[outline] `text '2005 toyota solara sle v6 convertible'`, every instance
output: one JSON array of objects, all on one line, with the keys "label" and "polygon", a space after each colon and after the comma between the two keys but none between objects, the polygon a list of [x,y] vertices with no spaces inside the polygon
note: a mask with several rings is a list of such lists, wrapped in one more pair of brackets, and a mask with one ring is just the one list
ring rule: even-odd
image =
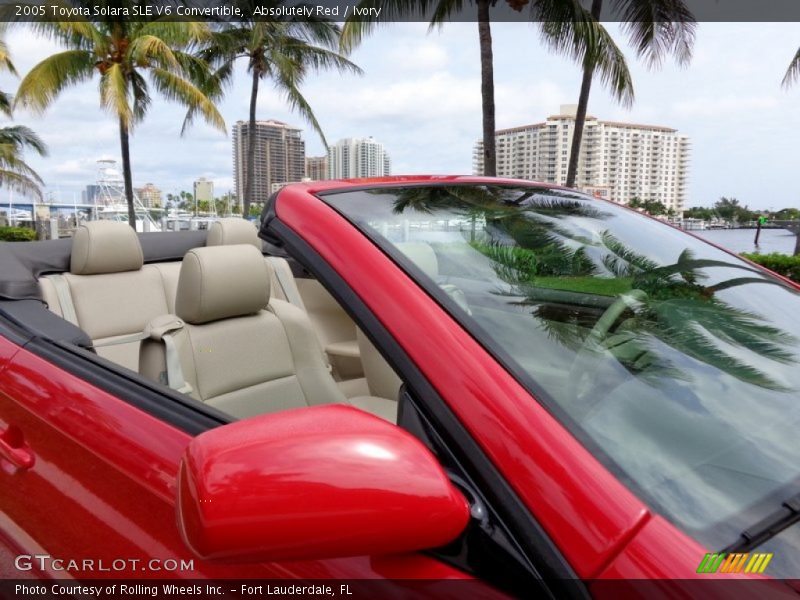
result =
[{"label": "text '2005 toyota solara sle v6 convertible'", "polygon": [[792,596],[800,571],[800,292],[795,284],[717,247],[635,211],[569,190],[518,181],[472,177],[400,177],[290,185],[269,199],[259,225],[237,218],[218,220],[205,231],[137,234],[123,222],[82,222],[71,239],[0,244],[0,574],[4,578],[103,578],[426,580],[435,585],[428,597],[458,592],[455,582],[469,582],[472,595],[603,595],[605,581],[754,578],[778,595]]}]

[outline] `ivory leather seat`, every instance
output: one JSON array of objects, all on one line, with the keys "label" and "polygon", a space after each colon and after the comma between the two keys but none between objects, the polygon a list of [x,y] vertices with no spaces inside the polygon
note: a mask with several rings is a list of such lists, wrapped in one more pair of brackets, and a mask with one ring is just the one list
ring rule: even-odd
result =
[{"label": "ivory leather seat", "polygon": [[134,371],[138,370],[139,340],[113,345],[102,345],[125,339],[142,332],[149,321],[159,315],[174,310],[173,299],[181,263],[165,263],[157,265],[143,265],[143,255],[138,236],[126,223],[102,220],[84,223],[76,230],[72,243],[70,271],[64,274],[43,276],[39,281],[41,293],[50,310],[84,330],[97,346],[96,350],[99,355]]},{"label": "ivory leather seat", "polygon": [[189,251],[184,258],[178,284],[174,315],[162,316],[151,323],[152,338],[141,343],[140,374],[153,380],[176,387],[170,380],[170,344],[181,372],[180,384],[184,392],[229,414],[241,418],[293,408],[334,403],[351,404],[392,421],[396,419],[397,402],[371,397],[345,398],[329,373],[307,315],[303,310],[287,302],[270,297],[272,277],[269,264],[254,246],[247,244],[199,248]]}]

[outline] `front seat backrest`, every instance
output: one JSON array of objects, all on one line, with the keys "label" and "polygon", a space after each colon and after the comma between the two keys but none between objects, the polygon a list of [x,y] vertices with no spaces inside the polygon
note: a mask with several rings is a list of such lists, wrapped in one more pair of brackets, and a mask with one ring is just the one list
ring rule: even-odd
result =
[{"label": "front seat backrest", "polygon": [[[178,283],[175,313],[185,324],[182,330],[172,335],[184,378],[195,398],[239,418],[297,407],[331,403],[347,403],[324,364],[307,315],[301,310],[283,301],[270,298],[270,266],[252,245],[234,245],[192,249],[184,258]],[[148,378],[167,384],[165,345],[155,340],[145,340],[142,345],[141,373]]]}]

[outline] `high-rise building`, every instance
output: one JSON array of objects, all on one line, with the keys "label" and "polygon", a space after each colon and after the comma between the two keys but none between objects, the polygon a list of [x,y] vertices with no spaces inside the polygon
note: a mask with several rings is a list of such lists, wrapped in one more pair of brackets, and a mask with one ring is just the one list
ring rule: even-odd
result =
[{"label": "high-rise building", "polygon": [[[690,148],[689,137],[670,127],[603,121],[591,116],[587,116],[579,154],[576,187],[617,202],[627,203],[635,197],[643,201],[659,201],[669,208],[681,211],[687,199],[687,183]],[[566,178],[574,128],[576,107],[572,105],[563,105],[559,114],[548,118],[546,122],[496,131],[497,176],[532,180],[564,185]],[[473,169],[476,174],[483,173],[483,143],[478,140],[473,155]]]},{"label": "high-rise building", "polygon": [[139,199],[146,208],[162,208],[162,194],[161,190],[151,183],[146,183],[145,186],[135,189],[135,192]]},{"label": "high-rise building", "polygon": [[193,182],[193,191],[195,200],[199,202],[205,201],[206,202],[213,202],[214,198],[214,187],[213,182],[203,177],[201,177]]},{"label": "high-rise building", "polygon": [[[254,158],[255,170],[251,203],[264,203],[269,197],[273,182],[299,181],[303,178],[305,169],[305,143],[301,135],[302,130],[274,120],[256,121],[255,134]],[[233,145],[234,175],[236,196],[241,204],[244,198],[247,169],[247,155],[249,136],[249,121],[237,121],[233,128]]]},{"label": "high-rise building", "polygon": [[101,186],[96,184],[88,184],[83,192],[82,190],[82,202],[86,204],[94,204],[100,199],[102,192]]},{"label": "high-rise building", "polygon": [[328,169],[329,179],[376,177],[390,175],[390,159],[382,144],[370,138],[346,138],[329,147],[328,154]]},{"label": "high-rise building", "polygon": [[328,156],[318,156],[316,157],[305,157],[305,177],[312,181],[328,180]]}]

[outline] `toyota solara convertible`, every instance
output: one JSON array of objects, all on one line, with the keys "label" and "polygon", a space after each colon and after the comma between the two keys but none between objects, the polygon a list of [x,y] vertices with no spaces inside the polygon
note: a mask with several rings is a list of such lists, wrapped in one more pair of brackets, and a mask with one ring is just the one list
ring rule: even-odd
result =
[{"label": "toyota solara convertible", "polygon": [[595,594],[607,580],[753,578],[791,594],[786,581],[800,577],[800,293],[794,284],[717,247],[632,210],[565,189],[519,181],[468,177],[398,178],[288,185],[266,204],[259,227],[241,219],[222,219],[205,231],[137,234],[123,222],[97,221],[82,223],[70,240],[0,244],[0,576],[7,578],[171,578],[470,580],[480,594]]}]

